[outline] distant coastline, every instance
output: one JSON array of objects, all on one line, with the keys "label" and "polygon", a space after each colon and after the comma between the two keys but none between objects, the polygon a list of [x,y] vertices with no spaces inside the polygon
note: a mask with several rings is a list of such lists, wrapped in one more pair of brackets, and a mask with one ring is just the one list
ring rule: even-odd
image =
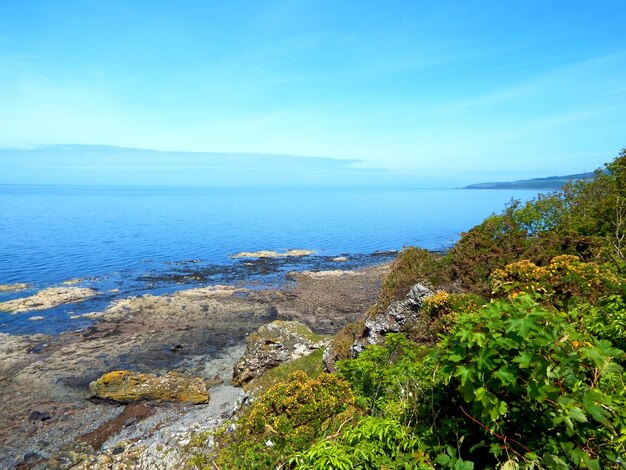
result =
[{"label": "distant coastline", "polygon": [[595,172],[589,172],[562,176],[555,176],[523,180],[519,180],[511,182],[491,182],[474,184],[466,186],[462,189],[543,189],[554,190],[559,189],[566,184],[574,181],[589,180],[593,178]]}]

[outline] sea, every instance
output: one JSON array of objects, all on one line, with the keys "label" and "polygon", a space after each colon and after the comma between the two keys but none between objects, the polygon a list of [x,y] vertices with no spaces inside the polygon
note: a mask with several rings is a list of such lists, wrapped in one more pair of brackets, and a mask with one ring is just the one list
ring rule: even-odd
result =
[{"label": "sea", "polygon": [[[0,312],[0,333],[19,334],[47,333],[52,334],[85,328],[93,321],[80,314],[101,310],[118,299],[134,295],[171,293],[177,290],[216,284],[234,284],[257,289],[277,286],[287,281],[286,273],[296,270],[353,269],[389,261],[405,246],[415,246],[443,252],[454,244],[462,234],[491,214],[500,212],[511,199],[529,200],[539,194],[537,190],[394,189],[240,188],[105,187],[0,185],[0,284],[28,283],[28,289],[17,292],[0,292],[0,302],[32,294],[47,287],[70,285],[96,288],[101,294],[95,299],[42,311],[14,314]],[[314,255],[268,259],[233,258],[234,253],[264,250],[285,251],[291,249],[312,250]],[[336,261],[336,257],[346,257],[348,261]]]}]

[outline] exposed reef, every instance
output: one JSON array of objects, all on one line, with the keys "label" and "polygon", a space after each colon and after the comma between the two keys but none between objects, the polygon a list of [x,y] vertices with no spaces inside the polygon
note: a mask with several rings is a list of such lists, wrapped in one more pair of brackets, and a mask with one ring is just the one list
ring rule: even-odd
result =
[{"label": "exposed reef", "polygon": [[232,258],[271,258],[294,257],[299,257],[311,255],[316,252],[312,250],[292,249],[285,252],[280,252],[272,250],[262,250],[254,252],[242,252],[235,254],[229,256]]},{"label": "exposed reef", "polygon": [[0,284],[0,292],[10,292],[24,290],[28,288],[30,284],[24,283],[17,283],[13,284]]},{"label": "exposed reef", "polygon": [[44,289],[31,296],[0,302],[0,311],[12,313],[20,313],[24,312],[49,309],[64,304],[80,302],[99,295],[97,291],[91,288],[69,287],[53,287]]}]

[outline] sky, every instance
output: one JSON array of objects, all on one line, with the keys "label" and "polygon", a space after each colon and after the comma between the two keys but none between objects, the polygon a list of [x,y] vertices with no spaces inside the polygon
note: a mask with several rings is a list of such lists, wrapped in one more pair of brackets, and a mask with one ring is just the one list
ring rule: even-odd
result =
[{"label": "sky", "polygon": [[[626,4],[625,0],[421,1],[274,0],[264,1],[21,0],[0,2],[0,149],[24,149],[75,144],[161,150],[160,166],[176,166],[184,157],[180,152],[210,152],[228,160],[230,154],[310,156],[328,164],[328,159],[352,160],[334,165],[362,176],[376,170],[406,180],[463,183],[559,175],[591,171],[614,157],[626,144]],[[24,152],[0,154],[0,183],[30,181]],[[74,157],[57,153],[52,163],[73,174],[70,163]],[[156,167],[146,153],[133,164]],[[83,165],[92,164],[87,154]]]}]

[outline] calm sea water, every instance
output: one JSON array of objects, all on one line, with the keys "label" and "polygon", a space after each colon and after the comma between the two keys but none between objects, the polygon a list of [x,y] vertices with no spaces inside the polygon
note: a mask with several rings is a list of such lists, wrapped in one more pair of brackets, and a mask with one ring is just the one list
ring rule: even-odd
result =
[{"label": "calm sea water", "polygon": [[[120,289],[92,301],[35,313],[11,315],[0,313],[0,331],[9,333],[56,332],[83,326],[87,320],[69,321],[67,313],[78,313],[103,307],[115,298],[148,292],[157,293],[217,282],[247,282],[252,285],[276,282],[284,272],[294,269],[338,269],[331,257],[347,254],[352,260],[340,267],[351,268],[391,259],[389,251],[412,245],[437,250],[446,249],[458,239],[460,232],[467,230],[493,212],[499,212],[511,198],[531,199],[538,191],[409,189],[405,190],[315,189],[203,189],[24,186],[0,186],[0,285],[26,281],[32,288],[25,292],[0,294],[0,301],[23,295],[76,278],[83,279],[78,285],[94,287],[104,292]],[[315,256],[308,258],[254,262],[230,259],[228,255],[243,251],[308,249],[317,251]],[[28,321],[33,314],[46,316],[45,321]]]}]

